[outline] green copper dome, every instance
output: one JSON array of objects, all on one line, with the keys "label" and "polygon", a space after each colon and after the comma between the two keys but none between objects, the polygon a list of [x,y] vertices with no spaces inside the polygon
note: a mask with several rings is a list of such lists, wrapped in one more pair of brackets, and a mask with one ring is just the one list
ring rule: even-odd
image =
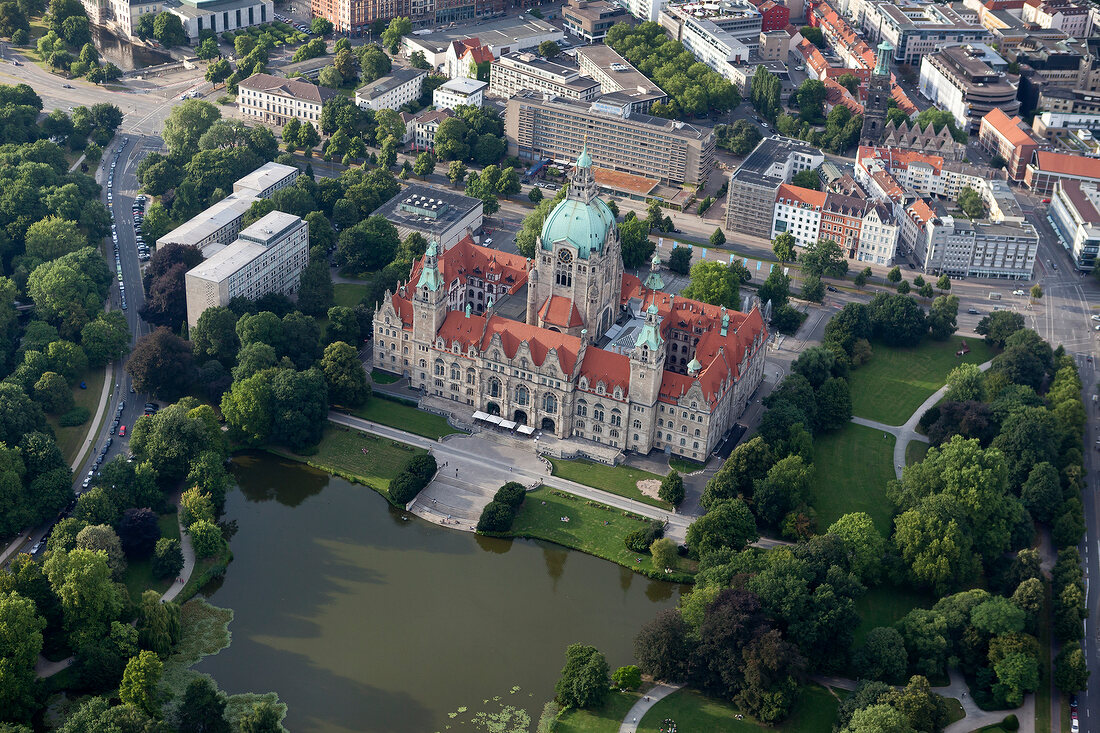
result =
[{"label": "green copper dome", "polygon": [[609,232],[615,224],[615,219],[609,208],[602,200],[595,198],[589,203],[580,200],[567,198],[557,205],[545,220],[541,235],[542,249],[551,251],[555,242],[566,240],[578,250],[578,256],[583,259],[587,259],[591,251],[602,252]]}]

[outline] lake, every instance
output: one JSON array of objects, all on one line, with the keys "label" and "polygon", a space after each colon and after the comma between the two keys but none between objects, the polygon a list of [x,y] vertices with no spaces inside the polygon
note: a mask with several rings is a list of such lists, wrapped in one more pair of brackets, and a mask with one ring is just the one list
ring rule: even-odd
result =
[{"label": "lake", "polygon": [[233,460],[239,487],[227,500],[226,520],[236,520],[240,529],[230,542],[235,557],[223,581],[210,592],[210,601],[235,612],[230,647],[202,661],[196,669],[211,674],[228,693],[276,691],[290,708],[285,724],[291,731],[424,733],[443,729],[457,708],[492,709],[482,702],[500,695],[503,703],[526,708],[535,722],[563,666],[565,646],[574,642],[592,643],[604,652],[612,669],[631,662],[632,640],[638,629],[661,609],[677,605],[683,587],[651,580],[611,563],[548,543],[483,538],[429,524],[395,509],[372,490],[266,453],[247,453]]},{"label": "lake", "polygon": [[144,45],[136,45],[115,35],[102,26],[93,25],[90,27],[93,43],[103,59],[109,61],[123,71],[129,71],[170,62],[172,58],[169,54],[154,50]]}]

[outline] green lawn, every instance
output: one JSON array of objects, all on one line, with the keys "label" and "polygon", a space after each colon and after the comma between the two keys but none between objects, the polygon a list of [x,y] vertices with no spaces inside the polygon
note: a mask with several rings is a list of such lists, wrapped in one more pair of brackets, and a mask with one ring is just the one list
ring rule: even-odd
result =
[{"label": "green lawn", "polygon": [[[74,406],[87,408],[90,415],[89,420],[82,425],[70,427],[62,427],[58,422],[57,416],[48,416],[48,422],[55,432],[57,443],[67,464],[71,465],[76,458],[89,430],[94,427],[95,414],[100,398],[106,373],[106,368],[88,369],[73,388]],[[79,381],[85,381],[87,389],[79,389]]]},{"label": "green lawn", "polygon": [[[545,486],[529,493],[514,521],[510,534],[514,536],[542,539],[597,556],[649,575],[656,574],[649,554],[638,555],[625,546],[625,537],[635,530],[646,526],[646,522],[625,515],[621,511],[571,495],[564,495]],[[682,570],[690,572],[689,563],[681,557]],[[689,580],[685,574],[679,574],[669,580]],[[561,521],[563,517],[569,517],[568,523]],[[660,577],[668,577],[662,572]]]},{"label": "green lawn", "polygon": [[[173,578],[160,579],[154,576],[152,569],[152,558],[140,560],[130,560],[122,580],[126,586],[132,601],[138,603],[144,590],[154,590],[161,594],[174,582]],[[159,515],[158,522],[162,537],[179,540],[180,536],[177,514],[173,512]]]},{"label": "green lawn", "polygon": [[955,698],[945,698],[948,706],[949,724],[956,722],[965,718],[965,711],[960,701]]},{"label": "green lawn", "polygon": [[375,396],[369,399],[365,405],[354,410],[352,414],[362,418],[432,439],[438,439],[446,435],[463,432],[450,426],[442,416],[420,410],[412,406]]},{"label": "green lawn", "polygon": [[673,456],[669,460],[670,469],[675,470],[682,474],[689,474],[703,469],[706,464]]},{"label": "green lawn", "polygon": [[614,689],[609,696],[603,707],[597,710],[583,710],[573,709],[563,714],[554,730],[558,733],[617,733],[627,713],[640,696],[637,692],[620,692]]},{"label": "green lawn", "polygon": [[334,283],[334,295],[335,305],[352,308],[358,304],[370,291],[370,285],[362,283],[341,283]]},{"label": "green lawn", "polygon": [[933,604],[935,599],[908,586],[881,585],[870,589],[861,597],[856,600],[855,608],[861,619],[861,623],[856,629],[853,644],[854,648],[862,644],[867,634],[871,629],[882,626],[891,626],[915,608],[921,607],[930,608]]},{"label": "green lawn", "polygon": [[829,691],[819,685],[809,685],[801,690],[790,716],[782,722],[773,726],[766,726],[746,716],[740,720],[736,719],[739,710],[731,704],[708,698],[689,690],[680,690],[670,695],[653,706],[639,724],[639,733],[657,733],[664,719],[672,719],[677,725],[677,730],[686,733],[702,732],[713,733],[756,733],[767,730],[794,733],[830,733],[836,716],[838,701]]},{"label": "green lawn", "polygon": [[303,456],[281,448],[268,448],[273,452],[291,459],[305,462],[312,466],[366,485],[376,490],[388,499],[388,490],[390,482],[413,456],[425,453],[423,450],[334,424],[329,422],[315,454]]},{"label": "green lawn", "polygon": [[553,475],[557,476],[660,508],[672,510],[670,504],[643,494],[636,483],[641,480],[662,480],[661,476],[639,469],[624,465],[620,465],[613,467],[586,460],[572,460],[550,459],[553,466]]},{"label": "green lawn", "polygon": [[[916,348],[899,348],[873,344],[873,357],[867,364],[852,370],[849,378],[854,415],[892,425],[903,425],[916,409],[931,395],[945,383],[948,372],[960,363],[982,363],[992,358],[995,352],[979,337],[962,339],[956,336],[945,342],[928,340]],[[964,339],[972,351],[964,357],[954,356]]]},{"label": "green lawn", "polygon": [[929,450],[930,444],[924,441],[912,440],[906,445],[906,465],[911,465],[923,461]]},{"label": "green lawn", "polygon": [[884,536],[888,536],[892,509],[885,492],[888,481],[895,478],[893,463],[894,436],[872,428],[850,423],[841,429],[818,437],[814,443],[814,459],[816,468],[815,507],[818,513],[818,528],[823,531],[843,514],[861,511],[868,513]]},{"label": "green lawn", "polygon": [[392,384],[400,380],[403,377],[376,369],[373,369],[370,376],[373,382],[379,384]]}]

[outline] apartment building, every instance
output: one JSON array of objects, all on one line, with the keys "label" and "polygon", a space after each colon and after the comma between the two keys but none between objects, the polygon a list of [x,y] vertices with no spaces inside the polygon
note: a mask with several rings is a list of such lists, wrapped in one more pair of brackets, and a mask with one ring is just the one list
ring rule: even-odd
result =
[{"label": "apartment building", "polygon": [[640,20],[656,22],[658,20],[660,12],[664,5],[666,0],[626,0],[625,5],[628,12],[634,17]]},{"label": "apartment building", "polygon": [[1055,182],[1051,197],[1050,216],[1055,232],[1071,251],[1075,266],[1078,270],[1091,271],[1095,268],[1097,255],[1100,250],[1100,191],[1094,183],[1085,183],[1075,180],[1060,180]]},{"label": "apartment building", "polygon": [[[680,41],[697,59],[728,79],[732,79],[732,67],[749,62],[751,47],[708,18],[704,11],[694,10],[697,6],[701,7],[704,3],[692,3],[683,5],[666,5],[661,13],[659,22],[673,38]],[[752,44],[752,48],[759,48],[759,30]],[[759,18],[758,12],[754,15]]]},{"label": "apartment building", "polygon": [[373,212],[384,217],[396,227],[402,241],[411,233],[419,233],[428,241],[437,243],[440,253],[448,250],[471,232],[479,230],[483,221],[483,202],[479,199],[466,196],[459,193],[414,183],[408,186]]},{"label": "apartment building", "polygon": [[900,2],[862,3],[862,27],[868,38],[877,41],[886,39],[894,46],[894,62],[899,63],[917,64],[923,56],[948,45],[975,42],[989,43],[993,40],[989,30],[966,19],[954,6],[908,0]]},{"label": "apartment building", "polygon": [[864,217],[870,203],[866,199],[829,192],[822,208],[819,238],[832,240],[840,244],[850,259],[854,259],[858,251]]},{"label": "apartment building", "polygon": [[142,15],[149,14],[157,14],[166,10],[166,4],[161,0],[84,0],[83,4],[91,24],[105,26],[117,35],[129,39],[135,36],[134,30]]},{"label": "apartment building", "polygon": [[750,0],[761,16],[761,33],[780,31],[786,31],[787,26],[790,25],[792,15],[791,8],[786,4],[772,0]]},{"label": "apartment building", "polygon": [[257,199],[267,198],[276,191],[294,184],[300,171],[296,167],[272,162],[266,164],[235,182],[232,193],[157,240],[157,248],[170,244],[196,247],[203,251],[204,257],[209,256],[218,247],[235,239],[241,229],[243,216]]},{"label": "apartment building", "polygon": [[406,122],[406,143],[412,143],[413,151],[434,151],[435,134],[442,122],[454,116],[453,112],[449,109],[437,109],[432,111],[425,110],[413,116]]},{"label": "apartment building", "polygon": [[375,80],[355,90],[355,102],[360,108],[373,110],[388,109],[398,109],[403,105],[419,99],[423,88],[423,82],[427,75],[426,71],[413,68],[396,68],[388,75]]},{"label": "apartment building", "polygon": [[900,227],[894,220],[890,208],[881,203],[867,201],[862,221],[854,258],[858,261],[886,265],[891,264],[896,256],[899,242]]},{"label": "apartment building", "polygon": [[439,27],[454,23],[466,23],[484,18],[492,18],[503,14],[505,9],[504,0],[488,0],[476,3],[466,0],[310,0],[311,16],[328,18],[338,32],[361,31],[376,21],[386,21],[398,17],[409,17],[415,28],[428,27]]},{"label": "apartment building", "polygon": [[995,70],[983,58],[983,53],[968,46],[953,46],[924,56],[921,61],[919,88],[921,93],[938,107],[951,113],[961,130],[977,131],[984,116],[993,109],[999,109],[1007,115],[1014,115],[1021,106],[1017,98],[1018,85],[1004,73]]},{"label": "apartment building", "polygon": [[237,103],[243,118],[279,127],[286,125],[292,119],[297,119],[301,122],[308,122],[319,130],[322,107],[327,100],[336,96],[337,91],[296,79],[286,79],[263,73],[257,73],[239,82],[238,87]]},{"label": "apartment building", "polygon": [[575,48],[575,56],[581,73],[596,80],[604,94],[619,93],[630,97],[630,112],[648,113],[654,103],[667,100],[667,94],[614,50],[602,43]]},{"label": "apartment building", "polygon": [[479,38],[473,37],[464,39],[451,41],[447,46],[444,57],[444,72],[450,79],[469,78],[476,79],[478,75],[478,68],[485,63],[491,63],[494,57],[490,48],[482,44]]},{"label": "apartment building", "polygon": [[1048,195],[1052,193],[1055,183],[1060,180],[1065,181],[1074,180],[1082,182],[1100,182],[1100,158],[1093,158],[1073,154],[1042,150],[1037,150],[1032,161],[1027,166],[1024,181],[1027,186],[1037,193]]},{"label": "apartment building", "polygon": [[1040,145],[1032,136],[1019,116],[1010,117],[1001,110],[996,108],[983,116],[979,129],[979,144],[991,155],[998,155],[1006,162],[1005,170],[1009,178],[1015,181],[1020,181],[1024,179],[1027,167]]},{"label": "apartment building", "polygon": [[509,153],[527,161],[550,159],[566,162],[577,159],[585,142],[594,165],[602,168],[650,177],[668,185],[702,187],[707,180],[714,166],[714,136],[711,130],[679,121],[653,117],[632,111],[633,98],[621,93],[607,94],[591,103],[551,96],[540,92],[525,90],[508,99],[505,124]]},{"label": "apartment building", "polygon": [[1089,22],[1089,5],[1079,5],[1068,0],[1025,0],[1022,8],[1021,17],[1023,21],[1035,24],[1041,28],[1062,30],[1069,37],[1080,38],[1087,37]]},{"label": "apartment building", "polygon": [[604,0],[571,0],[561,10],[563,24],[567,32],[590,43],[601,40],[606,37],[608,31],[615,23],[623,21],[627,14],[626,8],[617,3]]},{"label": "apartment building", "polygon": [[774,205],[771,231],[769,238],[773,239],[781,233],[787,233],[793,236],[797,246],[804,247],[817,241],[820,237],[822,211],[826,203],[827,193],[783,183],[778,186]]},{"label": "apartment building", "polygon": [[1037,108],[1056,113],[1083,114],[1100,114],[1100,93],[1092,92],[1080,89],[1071,89],[1059,87],[1051,87],[1043,90],[1038,98]]},{"label": "apartment building", "polygon": [[818,168],[824,161],[824,156],[819,149],[801,141],[776,135],[762,140],[731,176],[727,191],[726,229],[766,238],[771,238],[774,209],[780,186],[789,183],[793,175],[800,171]]},{"label": "apartment building", "polygon": [[[975,166],[959,161],[949,161],[939,156],[930,155],[890,148],[862,146],[858,149],[855,170],[856,180],[870,191],[882,192],[882,179],[874,180],[874,173],[881,170],[887,172],[891,180],[911,193],[921,196],[935,196],[955,200],[962,189],[968,187],[979,191],[991,180],[1003,180],[1006,174],[1002,171]],[[894,198],[886,194],[881,198]]]},{"label": "apartment building", "polygon": [[438,109],[455,109],[459,106],[471,106],[480,107],[484,104],[485,92],[489,84],[475,79],[461,78],[448,81],[436,88],[433,93],[433,104]]},{"label": "apartment building", "polygon": [[490,96],[507,98],[524,89],[540,91],[564,98],[591,102],[601,94],[601,83],[588,76],[583,76],[577,68],[545,59],[529,52],[517,52],[501,57],[492,63],[488,92]]},{"label": "apartment building", "polygon": [[309,240],[307,223],[299,217],[279,211],[272,211],[242,231],[234,242],[222,248],[185,274],[185,289],[188,324],[193,329],[203,312],[209,307],[226,306],[233,297],[244,297],[253,300],[272,292],[290,295],[298,289],[301,273],[308,263]]}]

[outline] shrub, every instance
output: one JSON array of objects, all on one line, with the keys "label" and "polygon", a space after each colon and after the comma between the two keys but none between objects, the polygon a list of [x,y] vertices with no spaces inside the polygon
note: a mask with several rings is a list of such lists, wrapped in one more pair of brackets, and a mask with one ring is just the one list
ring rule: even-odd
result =
[{"label": "shrub", "polygon": [[518,509],[525,499],[526,495],[526,488],[521,484],[517,482],[508,482],[499,489],[494,497],[493,501],[502,503],[514,510]]},{"label": "shrub", "polygon": [[435,458],[429,454],[423,454],[414,457],[406,464],[404,471],[409,473],[419,480],[423,481],[423,485],[427,484],[435,473],[437,469],[437,464]]},{"label": "shrub", "polygon": [[389,490],[390,496],[393,502],[399,505],[405,505],[415,497],[422,487],[417,483],[414,477],[407,473],[403,472],[393,479],[390,484]]},{"label": "shrub", "polygon": [[648,553],[653,542],[663,536],[663,530],[657,523],[650,523],[645,526],[634,531],[627,535],[624,541],[627,548],[636,553]]},{"label": "shrub", "polygon": [[1015,714],[1007,715],[1002,722],[1001,727],[1008,731],[1015,731],[1019,729],[1019,722],[1017,717]]},{"label": "shrub", "polygon": [[612,684],[616,687],[626,690],[633,690],[640,686],[642,680],[640,671],[636,665],[626,665],[616,669],[612,676]]},{"label": "shrub", "polygon": [[514,517],[514,509],[509,504],[494,500],[485,506],[477,525],[477,532],[505,532],[510,528]]},{"label": "shrub", "polygon": [[152,567],[154,573],[161,578],[177,575],[183,567],[184,563],[180,541],[173,538],[162,538],[157,541],[154,552]]},{"label": "shrub", "polygon": [[81,407],[76,407],[61,415],[58,419],[59,424],[64,427],[72,427],[82,425],[87,422],[90,416],[90,412],[87,408]]}]

